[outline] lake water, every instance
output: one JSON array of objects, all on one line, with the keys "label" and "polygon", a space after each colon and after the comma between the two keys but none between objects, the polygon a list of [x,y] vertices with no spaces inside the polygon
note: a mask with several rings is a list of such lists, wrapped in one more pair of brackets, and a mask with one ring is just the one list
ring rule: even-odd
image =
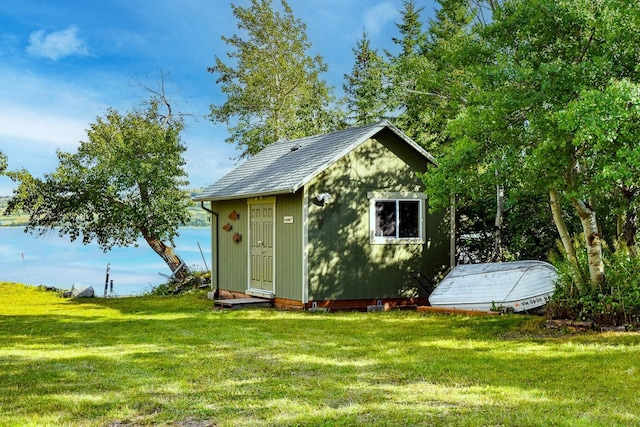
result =
[{"label": "lake water", "polygon": [[[0,227],[0,281],[52,286],[61,289],[70,289],[73,284],[79,283],[93,286],[97,296],[103,296],[104,290],[107,264],[110,265],[109,280],[113,280],[113,294],[119,296],[140,294],[168,280],[158,273],[170,275],[169,269],[159,256],[141,239],[138,247],[115,247],[105,254],[96,244],[83,245],[81,241],[71,242],[65,237],[59,237],[56,232],[40,237],[24,233],[22,227]],[[202,270],[211,269],[211,239],[210,228],[187,227],[179,229],[180,235],[176,240],[176,251],[189,267],[196,270]],[[198,242],[202,250],[201,254]]]}]

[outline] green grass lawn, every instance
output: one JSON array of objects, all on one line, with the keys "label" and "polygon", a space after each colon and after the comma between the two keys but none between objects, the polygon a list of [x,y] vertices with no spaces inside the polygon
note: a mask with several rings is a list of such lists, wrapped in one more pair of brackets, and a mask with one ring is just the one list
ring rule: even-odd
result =
[{"label": "green grass lawn", "polygon": [[590,426],[640,425],[640,335],[636,333],[574,334],[549,333],[539,327],[544,319],[521,316],[472,317],[433,315],[405,311],[384,313],[299,313],[270,310],[218,311],[200,294],[171,297],[140,297],[113,299],[66,300],[34,287],[0,282],[0,426],[127,426],[150,425],[202,426],[342,426],[365,425],[398,426],[414,425],[475,426]]}]

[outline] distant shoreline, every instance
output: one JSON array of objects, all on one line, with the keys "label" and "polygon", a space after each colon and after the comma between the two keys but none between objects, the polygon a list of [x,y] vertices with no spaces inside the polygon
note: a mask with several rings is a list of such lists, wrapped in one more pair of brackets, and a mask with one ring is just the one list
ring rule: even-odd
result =
[{"label": "distant shoreline", "polygon": [[[49,230],[43,235],[24,233],[22,227],[6,227],[0,227],[0,252],[3,256],[0,260],[0,281],[69,289],[75,283],[81,283],[93,286],[101,295],[106,279],[106,267],[110,266],[109,281],[114,281],[114,293],[118,295],[134,295],[142,293],[165,282],[169,269],[161,258],[150,248],[142,238],[127,246],[116,246],[105,252],[100,248],[95,240],[85,245],[80,236],[73,242],[68,235],[58,236],[59,229]],[[207,227],[195,227],[185,226],[177,228],[179,234],[174,241],[176,249],[186,264],[195,271],[208,270],[211,257],[211,229]]]}]

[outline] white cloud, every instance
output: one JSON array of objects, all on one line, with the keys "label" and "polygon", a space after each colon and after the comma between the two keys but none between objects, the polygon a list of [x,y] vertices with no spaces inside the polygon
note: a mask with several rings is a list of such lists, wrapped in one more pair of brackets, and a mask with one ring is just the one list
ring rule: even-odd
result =
[{"label": "white cloud", "polygon": [[74,80],[50,74],[37,74],[27,70],[20,70],[0,65],[0,91],[3,95],[3,101],[0,105],[0,147],[5,148],[5,152],[15,145],[19,146],[26,144],[22,148],[36,149],[54,153],[56,148],[68,151],[77,147],[78,141],[86,137],[85,130],[92,121],[105,110],[107,104],[99,88],[106,88],[112,91],[111,82],[97,73],[98,83],[88,79],[79,73]]},{"label": "white cloud", "polygon": [[364,16],[364,23],[366,32],[372,35],[377,35],[381,33],[385,26],[391,22],[395,22],[399,16],[398,6],[390,2],[383,2],[365,11]]},{"label": "white cloud", "polygon": [[12,140],[20,141],[29,140],[32,148],[38,147],[39,149],[50,147],[52,151],[58,148],[68,150],[77,147],[79,141],[86,136],[87,119],[75,118],[50,112],[40,111],[15,105],[0,106],[0,137],[4,144],[10,145]]},{"label": "white cloud", "polygon": [[87,47],[84,41],[78,37],[78,30],[75,26],[71,26],[64,30],[46,34],[44,30],[41,30],[31,33],[29,40],[30,42],[27,48],[27,53],[36,56],[52,59],[54,61],[67,56],[80,55],[88,55]]},{"label": "white cloud", "polygon": [[[76,151],[80,140],[86,139],[87,122],[77,118],[16,105],[0,106],[0,148],[8,158],[8,170],[15,170],[26,169],[35,176],[41,176],[54,170],[57,164],[56,149],[71,152]],[[6,177],[0,177],[0,196],[10,195],[16,184]]]}]

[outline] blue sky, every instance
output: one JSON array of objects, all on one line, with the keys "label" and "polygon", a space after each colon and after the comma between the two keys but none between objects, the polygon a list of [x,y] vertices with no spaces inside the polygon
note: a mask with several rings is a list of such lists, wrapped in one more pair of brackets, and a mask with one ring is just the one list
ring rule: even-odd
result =
[{"label": "blue sky", "polygon": [[[237,33],[236,21],[231,12],[231,3],[241,6],[249,5],[249,0],[224,1],[218,0],[2,0],[0,6],[0,149],[9,157],[9,170],[25,168],[37,176],[53,171],[57,164],[56,149],[73,153],[81,140],[86,140],[87,127],[112,106],[124,113],[149,96],[136,82],[158,88],[160,69],[167,73],[166,91],[175,109],[192,115],[182,136],[187,148],[185,155],[191,187],[201,187],[212,183],[235,166],[238,153],[232,145],[224,142],[228,132],[224,125],[215,125],[205,118],[211,104],[220,104],[226,100],[215,83],[216,77],[205,70],[213,64],[215,55],[223,56],[229,50],[220,37]],[[395,23],[399,21],[402,0],[288,0],[295,15],[307,25],[307,36],[312,45],[310,55],[320,54],[330,66],[323,78],[336,89],[336,95],[342,96],[343,74],[350,73],[353,63],[352,49],[365,29],[376,48],[393,50],[391,38],[398,35]],[[7,177],[0,177],[0,196],[10,195],[14,185]],[[418,4],[425,7],[423,19],[431,15],[435,6],[435,0],[419,0]]]}]

